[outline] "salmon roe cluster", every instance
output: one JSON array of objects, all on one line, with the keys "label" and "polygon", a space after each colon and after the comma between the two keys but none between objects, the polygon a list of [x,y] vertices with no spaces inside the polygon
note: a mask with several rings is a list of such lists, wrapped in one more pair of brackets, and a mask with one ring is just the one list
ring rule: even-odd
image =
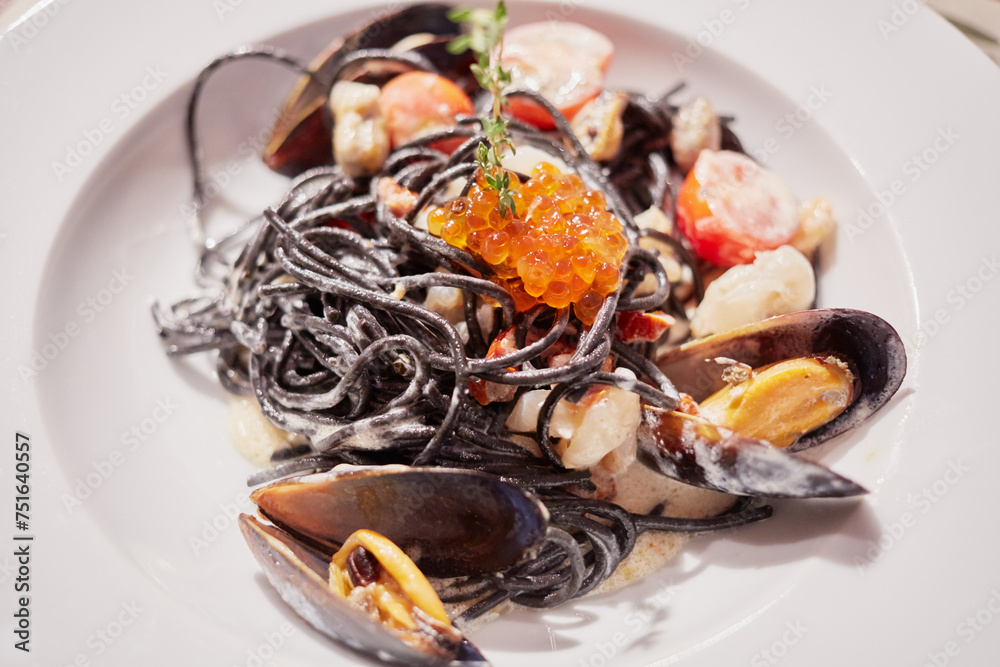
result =
[{"label": "salmon roe cluster", "polygon": [[509,174],[517,216],[501,216],[498,209],[498,192],[490,188],[481,171],[468,194],[430,212],[427,220],[429,231],[456,247],[470,251],[492,267],[496,275],[494,281],[506,288],[521,313],[542,302],[556,309],[572,305],[576,316],[585,324],[592,324],[606,296],[618,289],[620,281],[620,267],[628,246],[621,222],[607,210],[603,192],[588,189],[578,175],[562,172],[552,164],[541,162],[533,169],[530,180],[522,184],[514,173]]}]

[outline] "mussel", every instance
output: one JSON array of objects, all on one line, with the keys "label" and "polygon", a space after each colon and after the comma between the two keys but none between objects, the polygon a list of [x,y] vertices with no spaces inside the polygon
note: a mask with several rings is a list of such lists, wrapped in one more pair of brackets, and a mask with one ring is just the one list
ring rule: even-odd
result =
[{"label": "mussel", "polygon": [[[881,318],[866,312],[847,309],[799,311],[687,343],[663,355],[656,363],[680,391],[699,402],[728,386],[725,376],[734,366],[756,369],[791,359],[808,361],[821,371],[824,364],[835,368],[837,377],[848,384],[841,390],[825,390],[844,403],[832,418],[810,432],[790,434],[791,445],[784,450],[763,439],[736,432],[697,415],[697,406],[691,414],[647,408],[644,412],[639,437],[639,457],[644,463],[666,475],[697,486],[735,494],[774,497],[838,497],[866,493],[863,488],[819,464],[796,457],[790,453],[813,447],[858,425],[883,406],[900,387],[907,366],[904,345],[895,330]],[[735,402],[744,399],[745,384],[735,392]],[[792,369],[805,377],[813,370]]]},{"label": "mussel", "polygon": [[[517,563],[541,543],[547,531],[548,513],[538,501],[492,475],[464,470],[387,466],[315,474],[279,481],[254,492],[251,497],[268,523],[244,514],[239,521],[243,535],[267,577],[288,605],[319,631],[359,651],[388,662],[404,664],[472,666],[488,664],[476,648],[452,625],[423,575],[448,577],[501,571]],[[394,597],[387,605],[373,609],[389,590]]]},{"label": "mussel", "polygon": [[358,529],[372,529],[388,537],[412,557],[423,572],[430,576],[462,576],[500,571],[513,564],[545,535],[547,517],[541,505],[514,487],[482,472],[441,468],[409,468],[398,466],[385,466],[352,471],[315,474],[279,481],[253,492],[251,499],[264,517],[329,554]]},{"label": "mussel", "polygon": [[[455,55],[447,51],[447,43],[460,33],[459,26],[447,17],[451,7],[441,4],[418,4],[381,14],[331,43],[310,65],[310,73],[299,79],[283,106],[264,151],[264,162],[270,168],[283,175],[294,176],[310,168],[333,164],[332,141],[333,121],[327,103],[332,84],[339,78],[381,84],[385,79],[424,63],[458,83],[471,95],[477,85],[470,73],[471,54]],[[397,54],[406,53],[416,56],[410,64],[405,54],[396,60],[386,58],[388,48]]]}]

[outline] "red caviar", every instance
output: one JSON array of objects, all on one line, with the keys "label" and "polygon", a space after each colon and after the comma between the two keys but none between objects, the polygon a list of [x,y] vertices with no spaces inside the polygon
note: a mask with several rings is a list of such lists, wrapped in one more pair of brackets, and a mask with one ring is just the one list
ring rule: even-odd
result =
[{"label": "red caviar", "polygon": [[467,195],[429,212],[428,230],[452,245],[469,251],[491,266],[496,274],[494,281],[506,288],[514,298],[518,310],[522,312],[540,303],[562,309],[572,304],[576,315],[585,324],[591,324],[606,297],[617,289],[620,283],[620,269],[628,244],[621,222],[607,210],[603,192],[587,189],[580,176],[570,173],[565,174],[549,163],[541,162],[533,169],[530,180],[523,184],[511,172],[510,177],[517,214],[501,217],[498,211],[498,192],[488,187],[481,172]]}]

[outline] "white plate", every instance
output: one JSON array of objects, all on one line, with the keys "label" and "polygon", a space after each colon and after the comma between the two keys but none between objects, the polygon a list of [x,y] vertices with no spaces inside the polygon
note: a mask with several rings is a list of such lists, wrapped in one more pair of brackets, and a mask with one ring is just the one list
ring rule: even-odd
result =
[{"label": "white plate", "polygon": [[[891,321],[907,341],[911,366],[905,387],[872,424],[832,445],[823,460],[874,490],[864,502],[781,503],[772,521],[694,542],[680,559],[643,585],[544,614],[515,613],[472,637],[497,665],[794,664],[988,664],[1000,649],[1000,538],[988,513],[999,456],[995,437],[997,296],[996,150],[1000,145],[1000,72],[938,17],[917,4],[855,1],[830,5],[742,0],[674,6],[619,0],[606,13],[579,3],[511,6],[515,21],[564,17],[598,26],[617,43],[611,83],[657,93],[681,78],[738,118],[737,131],[803,197],[824,193],[833,200],[842,225],[821,279],[821,304],[869,309]],[[0,652],[4,665],[302,665],[351,659],[289,615],[267,588],[233,525],[234,512],[247,506],[242,481],[249,468],[227,444],[225,403],[205,357],[170,363],[160,352],[147,310],[154,297],[169,300],[190,292],[193,255],[186,243],[182,205],[188,189],[181,130],[184,97],[195,74],[213,57],[242,44],[269,41],[308,58],[336,31],[383,8],[341,1],[336,19],[328,2],[182,1],[160,6],[110,0],[99,3],[51,3],[7,32],[0,43],[0,78],[5,159],[0,166],[0,251],[5,298],[2,408],[8,443],[0,457],[0,507],[13,504],[14,431],[30,434],[32,451],[31,654],[16,650],[8,628]],[[204,108],[217,175],[235,151],[234,181],[223,189],[235,219],[269,202],[282,184],[246,156],[288,78],[265,64],[224,73]],[[0,555],[0,616],[10,621],[17,605],[15,559]],[[13,545],[12,510],[0,538]]]}]

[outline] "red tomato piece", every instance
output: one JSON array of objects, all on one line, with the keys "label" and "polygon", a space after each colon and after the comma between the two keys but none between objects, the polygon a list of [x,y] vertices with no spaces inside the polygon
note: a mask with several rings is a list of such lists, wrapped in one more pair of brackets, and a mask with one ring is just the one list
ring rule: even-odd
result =
[{"label": "red tomato piece", "polygon": [[[472,102],[462,89],[450,80],[432,73],[413,71],[397,76],[384,85],[380,94],[379,103],[386,120],[391,142],[394,148],[430,133],[455,126],[457,116],[471,114],[475,111]],[[451,150],[458,146],[452,144]],[[458,145],[463,140],[457,139]]]},{"label": "red tomato piece", "polygon": [[[601,91],[605,74],[613,54],[613,46],[608,38],[588,27],[576,23],[547,21],[519,26],[508,30],[504,39],[502,64],[511,74],[511,87],[531,90],[543,96],[570,120],[586,102],[597,96]],[[542,106],[525,98],[511,97],[509,111],[511,116],[544,130],[555,128],[552,117]]]},{"label": "red tomato piece", "polygon": [[645,312],[636,312],[624,311],[619,313],[616,325],[616,335],[618,339],[627,344],[638,342],[656,342],[664,332],[676,323],[675,318],[661,311]]},{"label": "red tomato piece", "polygon": [[742,154],[729,151],[714,151],[706,149],[702,151],[679,191],[677,199],[678,226],[698,256],[714,264],[725,267],[752,262],[759,251],[772,250],[791,241],[800,224],[797,201],[788,186],[778,177]]}]

